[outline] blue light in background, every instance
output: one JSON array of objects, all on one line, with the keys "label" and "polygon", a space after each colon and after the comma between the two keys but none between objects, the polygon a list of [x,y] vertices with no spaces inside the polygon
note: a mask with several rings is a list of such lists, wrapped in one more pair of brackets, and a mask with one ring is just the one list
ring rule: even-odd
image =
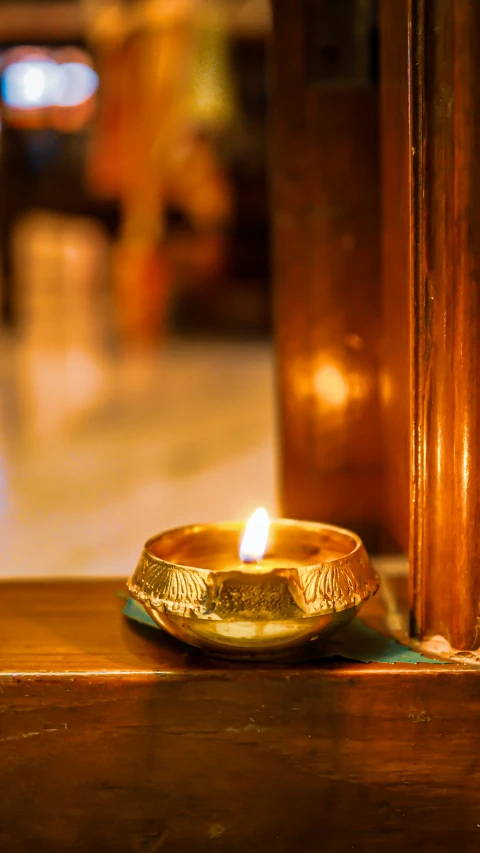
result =
[{"label": "blue light in background", "polygon": [[2,77],[2,97],[5,103],[14,109],[37,109],[49,106],[55,101],[55,91],[57,87],[57,65],[53,60],[43,59],[25,60],[13,63],[6,68]]},{"label": "blue light in background", "polygon": [[76,106],[84,102],[94,95],[99,85],[99,79],[97,74],[92,68],[85,64],[77,62],[68,62],[56,67],[60,71],[57,95],[57,106],[70,107]]},{"label": "blue light in background", "polygon": [[55,106],[62,107],[75,107],[88,100],[98,88],[99,78],[95,71],[86,64],[78,62],[68,62],[60,65],[51,59],[22,60],[8,65],[3,74],[1,89],[4,103],[12,108],[21,110],[38,109]]}]

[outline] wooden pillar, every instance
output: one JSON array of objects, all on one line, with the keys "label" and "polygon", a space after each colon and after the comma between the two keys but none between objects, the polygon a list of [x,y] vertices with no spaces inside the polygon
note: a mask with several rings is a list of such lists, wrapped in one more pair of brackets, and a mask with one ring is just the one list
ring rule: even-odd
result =
[{"label": "wooden pillar", "polygon": [[411,634],[422,639],[440,634],[456,649],[476,649],[480,594],[480,348],[480,3],[475,0],[381,0],[380,108],[382,273],[381,297],[377,274],[377,252],[380,242],[377,212],[377,95],[361,59],[367,3],[344,0],[335,4],[319,0],[274,0],[273,194],[276,297],[276,332],[279,374],[282,503],[285,514],[327,520],[355,527],[373,548],[386,539],[411,557]]},{"label": "wooden pillar", "polygon": [[[480,211],[480,4],[474,0],[381,0],[382,81],[383,219],[384,233],[383,272],[385,358],[383,362],[382,403],[386,438],[388,483],[395,496],[386,514],[405,542],[404,507],[408,498],[410,508],[411,606],[413,634],[423,638],[440,634],[456,649],[476,649],[480,594]],[[406,439],[410,445],[410,494],[405,484]]]},{"label": "wooden pillar", "polygon": [[412,246],[413,222],[411,173],[412,161],[411,117],[412,107],[409,97],[409,51],[411,47],[411,16],[409,0],[388,0],[381,4],[380,63],[381,176],[382,270],[382,305],[379,382],[380,390],[384,477],[384,499],[380,510],[384,525],[391,539],[407,555],[409,548],[411,467],[410,458],[411,439],[410,406],[410,289],[413,259]]},{"label": "wooden pillar", "polygon": [[377,545],[381,481],[377,365],[380,296],[378,211],[379,203],[378,162],[377,88],[372,75],[373,4],[359,0],[274,0],[272,143],[273,221],[275,276],[275,319],[278,362],[281,457],[280,473],[282,510],[285,515],[335,522],[355,528],[372,548]]}]

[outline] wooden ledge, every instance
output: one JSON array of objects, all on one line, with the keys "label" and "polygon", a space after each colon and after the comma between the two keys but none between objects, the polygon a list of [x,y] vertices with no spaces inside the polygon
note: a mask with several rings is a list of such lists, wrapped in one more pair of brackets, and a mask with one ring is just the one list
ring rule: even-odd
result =
[{"label": "wooden ledge", "polygon": [[[2,602],[2,617],[0,621],[0,678],[14,677],[33,679],[71,676],[158,679],[217,677],[237,679],[243,675],[249,678],[309,677],[316,673],[375,676],[380,673],[411,675],[430,672],[435,675],[465,672],[465,666],[457,665],[439,666],[427,664],[367,664],[317,661],[299,666],[218,662],[187,651],[182,645],[161,632],[156,632],[125,619],[121,613],[126,593],[125,580],[84,580],[0,582]],[[382,598],[379,594],[362,609],[362,618],[367,624],[385,633],[385,608]],[[406,580],[389,579],[397,598],[404,599]]]},{"label": "wooden ledge", "polygon": [[[261,853],[372,851],[417,851],[477,850],[480,842],[480,776],[479,753],[480,673],[463,665],[396,665],[316,662],[296,667],[215,663],[191,655],[167,636],[152,642],[150,631],[130,624],[120,615],[123,580],[1,583],[2,615],[0,622],[0,750],[2,790],[0,801],[0,849],[13,852],[114,851],[194,853],[213,850]],[[379,598],[365,606],[367,621],[376,628],[382,624],[382,604]]]}]

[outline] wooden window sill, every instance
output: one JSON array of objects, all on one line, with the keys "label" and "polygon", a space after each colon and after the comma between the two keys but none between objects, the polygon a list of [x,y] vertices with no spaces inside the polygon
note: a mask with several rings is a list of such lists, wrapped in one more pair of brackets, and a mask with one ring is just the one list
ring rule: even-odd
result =
[{"label": "wooden window sill", "polygon": [[[405,843],[416,843],[415,850],[477,849],[480,837],[478,746],[479,742],[480,680],[478,670],[462,665],[404,665],[316,662],[294,667],[216,663],[190,654],[165,635],[152,642],[150,630],[130,625],[120,614],[122,602],[116,595],[124,581],[2,582],[2,618],[0,622],[0,753],[3,783],[0,810],[0,849],[8,851],[158,851],[237,851],[286,851],[404,850]],[[379,628],[384,615],[379,597],[364,608],[368,623]],[[400,593],[406,581],[396,582]]]}]

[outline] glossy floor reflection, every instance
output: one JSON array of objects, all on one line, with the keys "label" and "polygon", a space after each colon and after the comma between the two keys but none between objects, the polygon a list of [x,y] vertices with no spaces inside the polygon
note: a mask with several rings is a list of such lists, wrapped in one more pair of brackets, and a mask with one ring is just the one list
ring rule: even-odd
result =
[{"label": "glossy floor reflection", "polygon": [[1,362],[2,403],[0,417],[0,573],[2,577],[82,575],[127,575],[132,571],[145,539],[159,530],[194,521],[246,517],[260,504],[275,512],[274,465],[274,415],[271,347],[267,344],[171,342],[157,356],[116,360],[77,350],[68,354],[36,348],[20,349],[4,341]]}]

